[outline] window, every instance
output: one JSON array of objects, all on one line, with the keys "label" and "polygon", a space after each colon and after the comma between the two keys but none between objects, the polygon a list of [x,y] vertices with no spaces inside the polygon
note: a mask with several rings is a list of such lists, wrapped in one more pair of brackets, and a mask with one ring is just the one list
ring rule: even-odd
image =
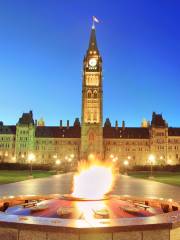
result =
[{"label": "window", "polygon": [[91,98],[92,96],[92,92],[89,90],[87,94],[88,98]]},{"label": "window", "polygon": [[97,96],[97,91],[94,91],[94,97],[96,100]]}]

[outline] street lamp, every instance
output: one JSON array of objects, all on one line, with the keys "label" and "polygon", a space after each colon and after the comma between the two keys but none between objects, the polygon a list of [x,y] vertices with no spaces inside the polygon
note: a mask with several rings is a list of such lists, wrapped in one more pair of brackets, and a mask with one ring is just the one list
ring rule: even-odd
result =
[{"label": "street lamp", "polygon": [[35,154],[31,153],[29,153],[28,156],[28,160],[30,163],[30,176],[32,176],[32,162],[35,161]]},{"label": "street lamp", "polygon": [[[73,163],[75,156],[72,152],[72,154],[69,154],[65,156],[65,161],[66,159],[65,163],[66,169],[69,171],[72,166],[73,166],[74,162]],[[94,155],[93,154],[89,154],[88,159],[88,160],[92,161],[90,160],[94,159]]]},{"label": "street lamp", "polygon": [[168,165],[171,165],[172,164],[172,160],[170,159],[167,160]]},{"label": "street lamp", "polygon": [[127,168],[129,164],[128,160],[126,160],[124,161],[125,171],[125,175],[127,175]]},{"label": "street lamp", "polygon": [[148,158],[149,161],[151,166],[151,170],[150,171],[151,173],[149,178],[153,178],[153,165],[155,162],[155,156],[152,154],[150,154]]},{"label": "street lamp", "polygon": [[5,157],[8,157],[8,152],[5,152]]},{"label": "street lamp", "polygon": [[88,161],[93,161],[95,159],[95,155],[92,153],[91,152],[88,156]]},{"label": "street lamp", "polygon": [[118,158],[119,157],[113,157],[112,161],[115,163],[116,161],[117,163]]},{"label": "street lamp", "polygon": [[58,158],[55,163],[56,163],[57,168],[56,169],[56,174],[58,174],[58,166],[59,166],[61,162]]},{"label": "street lamp", "polygon": [[161,155],[159,158],[161,162],[161,164],[165,164],[165,160],[164,156]]},{"label": "street lamp", "polygon": [[15,161],[16,159],[16,157],[14,155],[11,159],[13,160],[11,161]]}]

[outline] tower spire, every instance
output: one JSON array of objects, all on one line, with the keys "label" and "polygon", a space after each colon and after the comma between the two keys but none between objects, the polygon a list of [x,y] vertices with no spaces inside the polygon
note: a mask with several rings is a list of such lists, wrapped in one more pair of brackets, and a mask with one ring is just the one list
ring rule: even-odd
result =
[{"label": "tower spire", "polygon": [[96,38],[96,34],[94,22],[93,23],[90,36],[89,45],[88,52],[91,51],[97,51],[98,54],[99,51],[98,50]]}]

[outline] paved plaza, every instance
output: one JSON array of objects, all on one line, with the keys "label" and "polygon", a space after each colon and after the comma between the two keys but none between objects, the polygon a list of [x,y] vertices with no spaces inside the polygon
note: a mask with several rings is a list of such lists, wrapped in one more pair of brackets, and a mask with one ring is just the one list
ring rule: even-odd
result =
[{"label": "paved plaza", "polygon": [[[42,194],[58,193],[62,194],[71,193],[72,188],[73,176],[71,172],[66,174],[56,175],[49,177],[45,178],[28,180],[20,182],[2,185],[0,185],[0,197],[4,196],[15,195]],[[117,175],[115,184],[113,189],[112,194],[124,194],[145,197],[154,197],[171,198],[180,201],[180,187],[173,186],[157,182],[130,177],[129,176]]]}]

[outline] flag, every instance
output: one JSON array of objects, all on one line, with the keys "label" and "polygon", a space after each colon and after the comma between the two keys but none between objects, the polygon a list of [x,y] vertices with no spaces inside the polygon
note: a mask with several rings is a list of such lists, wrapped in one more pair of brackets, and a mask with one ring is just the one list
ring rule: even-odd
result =
[{"label": "flag", "polygon": [[93,17],[93,21],[97,23],[99,23],[99,21],[94,15]]}]

